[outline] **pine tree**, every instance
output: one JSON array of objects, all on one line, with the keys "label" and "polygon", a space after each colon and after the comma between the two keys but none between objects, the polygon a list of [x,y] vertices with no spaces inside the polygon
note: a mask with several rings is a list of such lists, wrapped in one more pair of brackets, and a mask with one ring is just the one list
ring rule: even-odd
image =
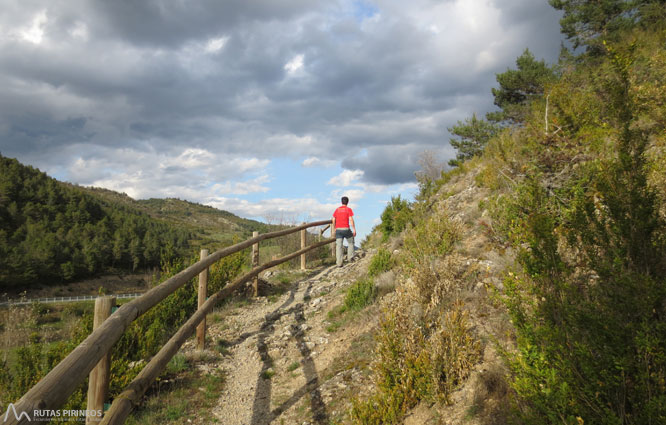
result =
[{"label": "pine tree", "polygon": [[616,37],[620,32],[638,24],[653,25],[663,21],[666,17],[666,0],[599,0],[595,1],[583,0],[548,0],[551,6],[565,13],[560,21],[562,33],[574,43],[574,47],[586,46],[593,53],[603,53],[602,39],[617,41]]},{"label": "pine tree", "polygon": [[552,68],[546,64],[544,60],[538,61],[527,48],[516,60],[516,69],[509,69],[503,73],[496,74],[496,79],[500,87],[491,89],[494,99],[494,104],[502,110],[487,114],[487,119],[495,123],[506,122],[516,124],[524,121],[528,105],[533,99],[538,99],[543,96],[545,86],[556,79],[556,74]]},{"label": "pine tree", "polygon": [[498,134],[500,127],[482,119],[478,119],[475,114],[470,118],[466,119],[464,122],[458,121],[457,124],[447,129],[451,134],[459,137],[459,139],[453,138],[450,139],[450,144],[458,151],[455,159],[449,161],[449,165],[454,166],[458,166],[463,162],[481,153],[488,142],[491,138]]}]

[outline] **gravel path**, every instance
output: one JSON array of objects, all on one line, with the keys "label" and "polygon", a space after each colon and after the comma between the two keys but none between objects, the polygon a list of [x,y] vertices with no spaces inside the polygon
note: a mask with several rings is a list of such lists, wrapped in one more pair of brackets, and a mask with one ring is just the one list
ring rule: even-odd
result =
[{"label": "gravel path", "polygon": [[225,370],[227,384],[213,412],[219,423],[226,425],[256,425],[273,423],[286,424],[329,424],[332,414],[339,414],[331,404],[343,392],[348,390],[348,383],[361,375],[359,371],[350,370],[337,372],[329,370],[332,362],[344,355],[354,338],[372,326],[372,321],[351,325],[343,332],[330,333],[325,329],[329,324],[326,313],[342,302],[346,287],[367,269],[368,257],[361,251],[361,258],[341,268],[333,266],[317,271],[315,275],[294,284],[289,291],[272,303],[265,297],[258,298],[249,305],[237,308],[225,316],[223,322],[210,326],[210,334],[213,340],[225,339],[231,355],[225,357],[221,367]]}]

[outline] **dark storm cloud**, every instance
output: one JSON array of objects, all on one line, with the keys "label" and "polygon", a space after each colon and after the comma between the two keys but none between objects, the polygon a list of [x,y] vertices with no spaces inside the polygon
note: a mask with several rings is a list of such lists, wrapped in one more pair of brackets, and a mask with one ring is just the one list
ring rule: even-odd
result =
[{"label": "dark storm cloud", "polygon": [[89,134],[87,135],[81,131],[85,127],[86,119],[82,117],[78,118],[70,118],[60,121],[56,121],[46,117],[31,116],[29,119],[22,117],[11,123],[7,132],[7,138],[20,145],[23,150],[28,151],[33,151],[41,149],[45,143],[59,145],[84,142],[91,139],[93,135]]},{"label": "dark storm cloud", "polygon": [[530,39],[526,40],[524,48],[529,47],[533,52],[537,52],[538,58],[543,58],[552,63],[556,61],[560,50],[553,48],[553,39],[555,35],[559,33],[559,21],[562,17],[562,13],[551,7],[549,7],[546,0],[540,1],[510,0],[493,0],[493,4],[502,11],[500,23],[506,28],[520,26],[525,27],[525,32],[531,35]]},{"label": "dark storm cloud", "polygon": [[367,149],[359,155],[344,160],[342,165],[346,168],[364,170],[364,181],[375,184],[396,184],[415,180],[415,172],[420,169],[419,163],[422,156],[426,150],[436,154],[436,160],[441,163],[441,156],[450,156],[450,148],[442,143],[426,149],[422,146],[415,145],[395,146],[378,146]]},{"label": "dark storm cloud", "polygon": [[232,32],[238,27],[253,22],[292,22],[302,16],[318,9],[325,3],[320,0],[282,0],[278,2],[271,0],[227,0],[223,1],[213,0],[184,1],[168,0],[153,0],[141,1],[127,0],[105,1],[73,0],[57,0],[29,3],[9,0],[3,3],[4,14],[8,21],[21,22],[30,19],[36,10],[45,10],[50,17],[48,35],[60,39],[68,37],[71,28],[78,22],[85,22],[96,39],[123,40],[132,45],[154,48],[174,48],[191,41]]},{"label": "dark storm cloud", "polygon": [[480,115],[492,108],[491,88],[495,73],[504,71],[527,46],[539,57],[555,59],[559,45],[557,14],[543,0],[484,0],[384,2],[288,0],[179,1],[53,1],[32,2],[8,1],[0,15],[0,152],[49,165],[58,152],[86,151],[86,155],[112,155],[114,150],[127,149],[177,157],[189,149],[198,149],[221,157],[266,159],[281,156],[341,161],[344,168],[362,170],[368,182],[386,184],[413,181],[419,152],[435,148],[451,157],[446,128],[476,111]]},{"label": "dark storm cloud", "polygon": [[103,25],[104,31],[112,36],[119,36],[133,43],[155,46],[178,46],[188,41],[217,34],[221,35],[233,31],[236,27],[252,22],[277,21],[291,21],[319,7],[324,3],[320,0],[282,0],[278,2],[271,0],[233,0],[170,1],[166,0],[148,1],[119,0],[97,2],[96,15],[99,23]]},{"label": "dark storm cloud", "polygon": [[342,166],[349,169],[359,169],[364,171],[364,179],[370,183],[379,184],[395,184],[414,180],[414,172],[418,170],[417,161],[420,150],[407,147],[377,147],[368,149],[367,154],[360,157],[344,159]]}]

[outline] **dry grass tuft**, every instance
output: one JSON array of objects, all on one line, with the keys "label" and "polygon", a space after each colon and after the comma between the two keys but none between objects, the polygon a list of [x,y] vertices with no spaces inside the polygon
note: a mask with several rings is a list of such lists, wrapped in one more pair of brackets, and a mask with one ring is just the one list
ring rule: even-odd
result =
[{"label": "dry grass tuft", "polygon": [[407,412],[421,401],[448,402],[452,391],[465,380],[473,366],[481,358],[481,345],[471,326],[468,312],[460,299],[461,289],[459,282],[465,272],[465,265],[462,257],[451,253],[454,245],[460,238],[460,224],[443,212],[429,216],[404,234],[404,245],[398,259],[402,283],[396,290],[395,296],[386,299],[379,331],[377,335],[376,360],[373,365],[376,392],[364,401],[355,400],[352,416],[357,423],[372,424],[398,423]]}]

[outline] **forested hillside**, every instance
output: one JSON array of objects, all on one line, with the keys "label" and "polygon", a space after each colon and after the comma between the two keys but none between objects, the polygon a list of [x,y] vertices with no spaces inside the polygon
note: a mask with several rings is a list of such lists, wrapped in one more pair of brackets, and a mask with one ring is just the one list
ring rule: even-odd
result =
[{"label": "forested hillside", "polygon": [[176,226],[190,229],[197,238],[196,245],[203,245],[211,243],[221,244],[229,244],[236,238],[246,238],[251,236],[253,231],[264,233],[279,229],[284,226],[267,224],[254,220],[239,217],[227,211],[220,210],[209,206],[175,198],[168,198],[164,199],[154,198],[143,200],[135,200],[125,194],[102,188],[92,187],[81,188],[96,197],[112,203],[118,203],[143,212],[156,219],[162,220]]},{"label": "forested hillside", "polygon": [[59,182],[36,169],[21,164],[16,160],[0,156],[0,287],[13,287],[38,283],[50,284],[84,277],[114,268],[132,271],[143,267],[160,265],[161,260],[166,260],[183,253],[188,246],[192,235],[190,231],[153,219],[145,213],[128,205],[106,201],[90,195],[84,189]]},{"label": "forested hillside", "polygon": [[[355,415],[360,423],[398,423],[420,402],[441,401],[439,417],[451,414],[446,405],[457,399],[459,416],[477,424],[666,424],[666,38],[664,1],[634,1],[606,0],[595,2],[550,0],[551,5],[563,11],[562,29],[577,50],[564,49],[558,64],[545,64],[527,51],[516,60],[516,68],[497,75],[498,87],[491,90],[499,110],[481,118],[475,115],[450,128],[458,155],[451,163],[455,168],[438,176],[427,169],[419,174],[420,192],[413,203],[394,197],[377,229],[388,241],[402,284],[382,318],[375,371],[376,393],[356,406]],[[474,370],[478,378],[465,392],[455,393]],[[493,367],[493,351],[500,353],[502,367]]]}]

